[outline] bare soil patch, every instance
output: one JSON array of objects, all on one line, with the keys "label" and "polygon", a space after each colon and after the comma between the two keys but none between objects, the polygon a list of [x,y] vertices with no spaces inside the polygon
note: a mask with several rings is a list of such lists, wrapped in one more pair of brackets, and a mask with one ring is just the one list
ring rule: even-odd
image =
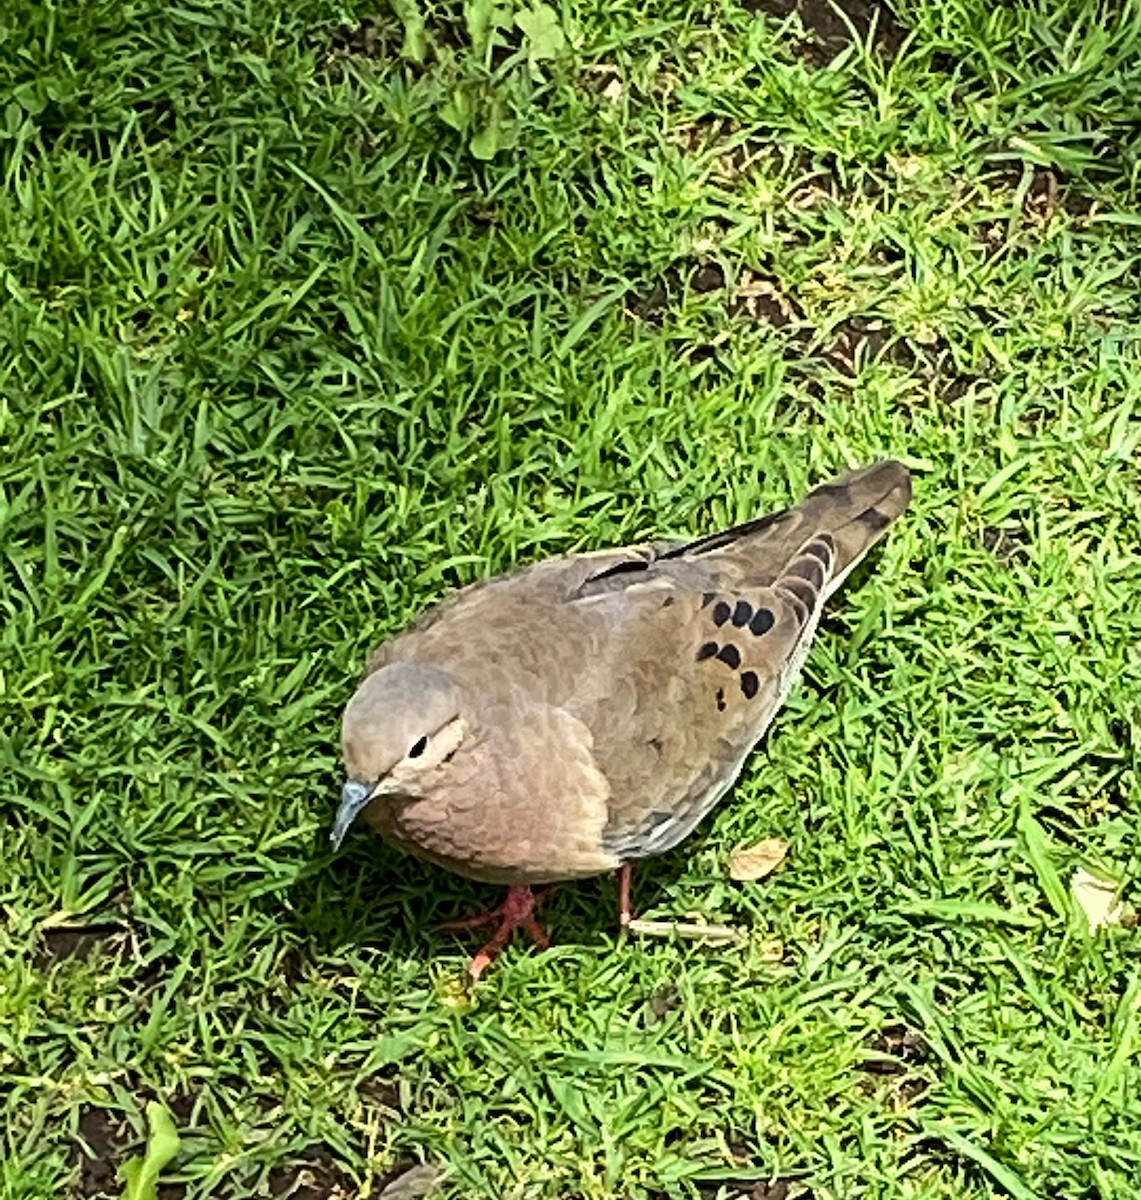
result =
[{"label": "bare soil patch", "polygon": [[810,35],[814,44],[805,48],[805,56],[814,62],[832,57],[853,41],[853,32],[863,41],[875,24],[875,43],[887,57],[895,57],[908,33],[899,23],[890,7],[875,0],[838,0],[837,7],[825,0],[745,0],[746,9],[783,19],[798,11],[802,23]]}]

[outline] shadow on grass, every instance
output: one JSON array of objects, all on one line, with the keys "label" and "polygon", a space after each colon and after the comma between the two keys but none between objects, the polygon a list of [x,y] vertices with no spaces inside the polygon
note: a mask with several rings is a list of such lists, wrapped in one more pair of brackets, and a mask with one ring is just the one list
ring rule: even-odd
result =
[{"label": "shadow on grass", "polygon": [[[370,947],[425,958],[457,946],[479,948],[482,930],[460,935],[438,931],[439,924],[489,911],[502,901],[506,888],[470,881],[390,848],[380,838],[363,831],[350,839],[344,851],[323,862],[317,861],[289,889],[291,915],[302,953],[311,956],[335,954],[349,948]],[[556,884],[542,903],[540,919],[554,944],[598,945],[618,938],[617,888],[614,876],[602,876]],[[681,877],[698,841],[693,838],[669,854],[635,866],[632,896],[635,914],[659,904],[663,894]]]}]

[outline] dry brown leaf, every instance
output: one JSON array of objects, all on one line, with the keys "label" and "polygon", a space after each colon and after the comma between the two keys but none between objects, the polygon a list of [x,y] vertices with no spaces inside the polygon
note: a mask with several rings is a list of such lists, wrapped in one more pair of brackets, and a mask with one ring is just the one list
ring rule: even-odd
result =
[{"label": "dry brown leaf", "polygon": [[761,941],[757,947],[761,962],[770,965],[780,964],[784,960],[786,949],[784,942],[778,938],[770,938]]},{"label": "dry brown leaf", "polygon": [[1120,923],[1123,913],[1123,906],[1118,896],[1118,885],[1115,881],[1094,874],[1083,868],[1078,868],[1071,879],[1071,890],[1076,902],[1085,914],[1090,932],[1094,933],[1100,928]]},{"label": "dry brown leaf", "polygon": [[788,843],[778,838],[770,838],[754,845],[739,847],[731,852],[728,862],[728,872],[731,879],[738,881],[755,881],[770,875],[784,860],[788,851]]},{"label": "dry brown leaf", "polygon": [[380,1194],[380,1200],[421,1200],[432,1192],[440,1181],[443,1173],[440,1168],[428,1163],[422,1163],[411,1168],[386,1185]]}]

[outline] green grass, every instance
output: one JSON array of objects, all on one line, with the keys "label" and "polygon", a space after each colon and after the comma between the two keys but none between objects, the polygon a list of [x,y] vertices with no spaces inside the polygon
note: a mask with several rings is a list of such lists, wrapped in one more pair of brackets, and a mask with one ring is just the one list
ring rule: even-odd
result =
[{"label": "green grass", "polygon": [[[425,10],[426,28],[329,0],[8,0],[0,14],[0,600],[2,653],[0,923],[1,1198],[118,1194],[114,1169],[143,1148],[149,1100],[168,1106],[182,1140],[162,1197],[378,1196],[384,1181],[420,1159],[445,1170],[440,1197],[781,1197],[823,1200],[1127,1200],[1141,1191],[1141,957],[1132,923],[1089,936],[1069,895],[1078,864],[1109,872],[1135,900],[1141,730],[1141,9],[1128,3],[907,0],[877,19],[888,40],[811,45],[802,25],[722,0],[564,4],[552,60],[512,26],[473,45],[459,5]],[[699,915],[750,928],[748,947],[708,948],[616,936],[611,880],[560,887],[547,906],[553,949],[514,948],[465,996],[466,944],[432,930],[494,894],[396,855],[361,829],[335,857],[324,840],[338,794],[337,719],[367,652],[449,587],[542,555],[661,534],[695,533],[791,500],[825,474],[890,452],[915,469],[914,508],[832,607],[800,687],[735,791],[689,843],[635,876],[641,916]],[[785,867],[756,885],[727,880],[729,850],[770,835],[792,844]],[[376,14],[365,48],[334,31]]]}]

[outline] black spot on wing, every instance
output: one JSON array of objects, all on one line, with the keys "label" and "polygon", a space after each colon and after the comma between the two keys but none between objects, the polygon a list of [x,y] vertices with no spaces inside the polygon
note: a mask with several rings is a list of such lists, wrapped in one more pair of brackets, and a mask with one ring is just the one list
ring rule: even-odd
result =
[{"label": "black spot on wing", "polygon": [[755,697],[759,689],[759,679],[755,672],[751,671],[744,671],[740,677],[740,683],[742,691],[746,698],[751,700]]},{"label": "black spot on wing", "polygon": [[775,618],[771,610],[767,608],[758,608],[749,622],[749,629],[752,634],[759,636],[768,632],[774,626]]},{"label": "black spot on wing", "polygon": [[715,625],[719,627],[725,623],[729,618],[731,614],[731,609],[727,602],[723,601],[719,601],[714,607],[712,613],[712,618]]},{"label": "black spot on wing", "polygon": [[716,700],[718,711],[724,712],[726,708],[726,700],[724,690],[723,688],[718,688],[716,695]]},{"label": "black spot on wing", "polygon": [[588,577],[581,586],[586,587],[591,584],[606,580],[613,577],[625,574],[641,572],[647,570],[649,566],[649,562],[641,558],[624,560]]},{"label": "black spot on wing", "polygon": [[734,670],[740,666],[741,658],[740,652],[737,647],[731,644],[727,644],[720,649],[717,655],[718,660],[724,663]]},{"label": "black spot on wing", "polygon": [[732,622],[734,626],[740,628],[746,625],[752,616],[753,612],[752,606],[747,602],[743,600],[738,600],[734,608],[732,615]]},{"label": "black spot on wing", "polygon": [[716,597],[716,593],[712,592],[703,592],[701,600],[701,607],[704,608],[708,606]]},{"label": "black spot on wing", "polygon": [[656,576],[656,557],[652,550],[631,552],[631,556],[621,560],[590,575],[571,593],[570,599],[581,599],[623,591],[634,581],[642,581]]},{"label": "black spot on wing", "polygon": [[702,644],[699,648],[695,656],[696,661],[700,662],[717,655],[719,647],[716,642],[709,641]]},{"label": "black spot on wing", "polygon": [[856,521],[873,533],[879,533],[891,523],[891,518],[876,508],[870,507],[858,514]]}]

